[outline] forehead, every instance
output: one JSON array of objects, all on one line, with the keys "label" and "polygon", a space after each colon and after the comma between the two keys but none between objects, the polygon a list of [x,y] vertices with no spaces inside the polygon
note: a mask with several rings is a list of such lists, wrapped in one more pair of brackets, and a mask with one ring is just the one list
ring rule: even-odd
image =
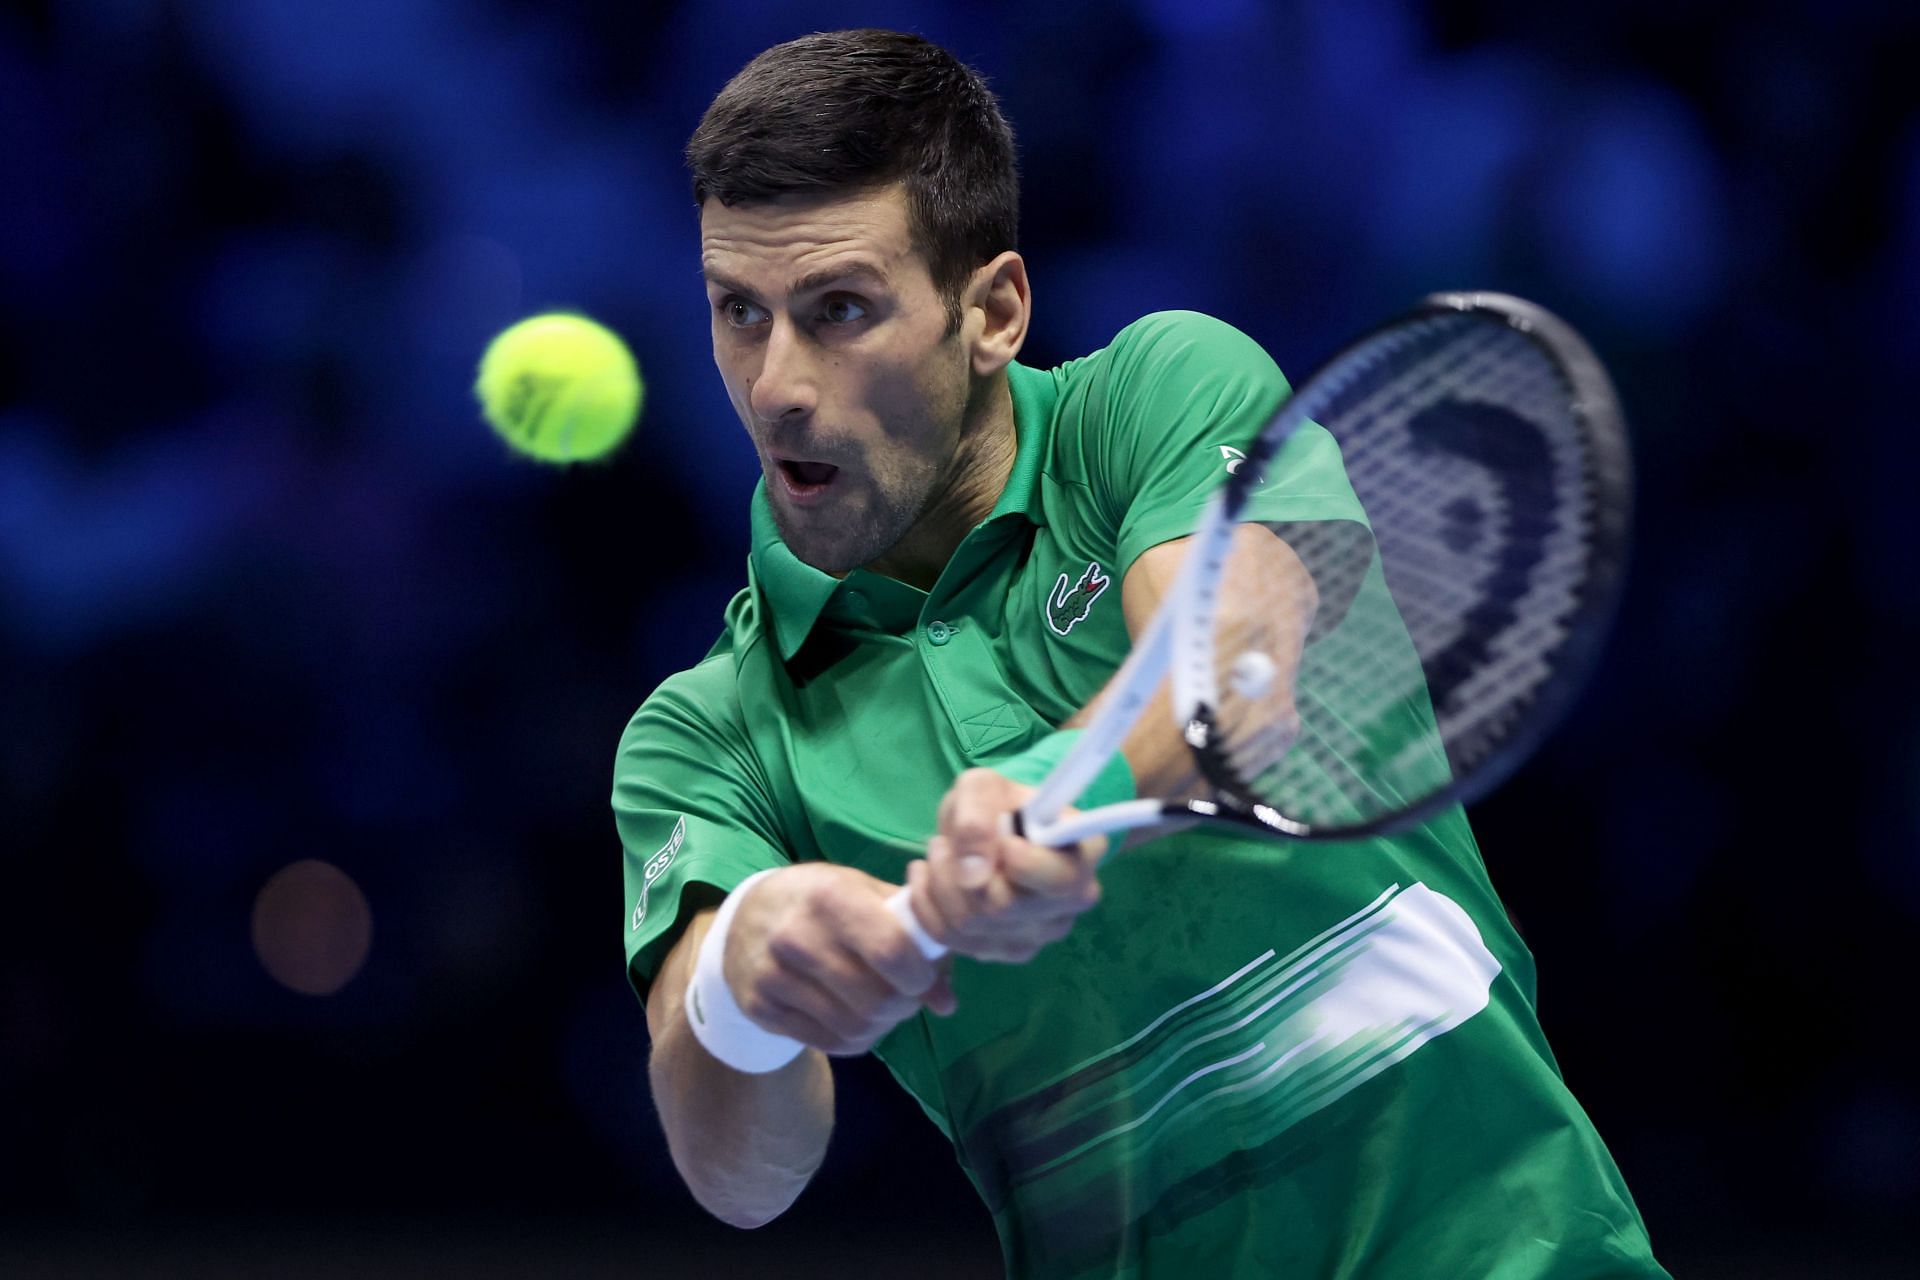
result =
[{"label": "forehead", "polygon": [[701,265],[703,274],[768,288],[785,288],[790,282],[842,267],[873,267],[892,280],[926,274],[926,265],[913,243],[904,191],[898,185],[860,193],[790,195],[727,206],[710,197],[701,208]]}]

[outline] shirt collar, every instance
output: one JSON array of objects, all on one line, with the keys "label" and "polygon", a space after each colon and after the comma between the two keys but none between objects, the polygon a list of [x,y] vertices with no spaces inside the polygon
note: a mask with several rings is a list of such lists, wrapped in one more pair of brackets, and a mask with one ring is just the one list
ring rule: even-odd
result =
[{"label": "shirt collar", "polygon": [[[790,661],[802,646],[843,582],[799,560],[780,538],[765,491],[764,477],[756,486],[750,505],[750,575],[771,618],[774,638],[783,661]],[[1010,364],[1009,385],[1015,415],[1016,457],[1008,481],[983,527],[1007,517],[1019,516],[1038,526],[1045,523],[1038,497],[1039,478],[1048,446],[1057,391],[1051,372]]]}]

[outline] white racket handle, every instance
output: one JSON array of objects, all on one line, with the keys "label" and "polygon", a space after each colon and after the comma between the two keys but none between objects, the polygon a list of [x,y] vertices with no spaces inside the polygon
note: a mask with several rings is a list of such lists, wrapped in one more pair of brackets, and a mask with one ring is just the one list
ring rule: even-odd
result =
[{"label": "white racket handle", "polygon": [[[1022,824],[1030,831],[1044,830],[1084,792],[1119,749],[1151,701],[1176,654],[1176,621],[1192,610],[1191,602],[1202,585],[1199,580],[1219,556],[1188,553],[1143,633],[1137,639],[1072,748],[1059,761],[1022,808]],[[1226,526],[1224,493],[1217,489],[1197,522],[1193,537],[1194,547],[1218,542]],[[1175,728],[1186,720],[1188,704],[1175,703]],[[1065,844],[1074,841],[1047,839],[1040,843]],[[1085,832],[1125,829],[1125,824]]]},{"label": "white racket handle", "polygon": [[1025,838],[1034,843],[1056,848],[1068,847],[1091,837],[1153,826],[1165,820],[1166,808],[1162,801],[1154,799],[1138,799],[1103,806],[1060,818],[1050,823],[1027,827]]},{"label": "white racket handle", "polygon": [[1165,673],[1172,646],[1171,611],[1163,609],[1156,614],[1108,686],[1108,691],[1084,726],[1077,741],[1054,766],[1022,808],[1023,824],[1030,828],[1046,826],[1081,795],[1113,757],[1144,712]]}]

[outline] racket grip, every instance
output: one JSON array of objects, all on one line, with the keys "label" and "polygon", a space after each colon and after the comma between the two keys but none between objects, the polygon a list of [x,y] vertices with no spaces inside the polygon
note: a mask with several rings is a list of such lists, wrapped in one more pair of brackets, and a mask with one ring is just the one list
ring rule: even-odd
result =
[{"label": "racket grip", "polygon": [[1168,820],[1167,806],[1156,799],[1140,799],[1107,805],[1061,817],[1046,823],[1023,821],[1025,815],[1015,812],[1013,831],[1036,844],[1063,849],[1095,835],[1105,835],[1159,825]]},{"label": "racket grip", "polygon": [[903,885],[887,898],[885,905],[907,932],[923,956],[929,960],[938,960],[947,954],[947,948],[927,932],[918,919],[912,908],[910,890]]}]

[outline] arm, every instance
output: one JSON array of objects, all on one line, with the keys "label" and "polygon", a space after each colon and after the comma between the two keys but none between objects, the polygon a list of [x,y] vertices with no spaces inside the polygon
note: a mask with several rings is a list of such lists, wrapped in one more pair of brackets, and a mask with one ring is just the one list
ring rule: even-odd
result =
[{"label": "arm", "polygon": [[[1257,647],[1274,657],[1280,670],[1261,700],[1266,705],[1258,717],[1263,723],[1298,726],[1292,695],[1299,660],[1319,603],[1313,578],[1289,545],[1263,525],[1249,524],[1237,528],[1221,588],[1219,630],[1236,637],[1240,648]],[[1140,794],[1171,798],[1198,794],[1203,786],[1192,753],[1169,727],[1173,722],[1171,681],[1165,681],[1121,746]],[[1137,639],[1147,627],[1178,573],[1190,540],[1182,538],[1152,547],[1139,556],[1123,579],[1123,608],[1130,638]],[[1062,727],[1083,726],[1107,694],[1105,689]]]},{"label": "arm", "polygon": [[[1138,637],[1170,586],[1198,517],[1230,466],[1226,441],[1244,442],[1288,390],[1280,371],[1252,339],[1215,320],[1189,313],[1158,313],[1129,326],[1087,366],[1086,376],[1107,393],[1058,418],[1052,448],[1061,472],[1086,484],[1090,515],[1113,531],[1115,563],[1125,565],[1123,604],[1129,630]],[[961,776],[949,796],[912,901],[936,936],[945,928],[957,950],[983,958],[1018,959],[1044,942],[1016,935],[1021,947],[994,954],[992,935],[1013,931],[1023,913],[1041,917],[1056,938],[1095,900],[1092,873],[1105,841],[1062,854],[1002,836],[999,820],[1031,795],[1029,789],[982,769]],[[1298,655],[1320,602],[1310,573],[1281,538],[1261,524],[1238,528],[1220,600],[1223,624],[1249,628],[1229,649],[1260,647],[1277,667],[1257,711],[1233,718],[1268,730],[1240,748],[1270,760],[1284,754],[1297,730],[1291,691]],[[1331,435],[1308,423],[1266,467],[1248,511],[1278,527],[1303,521],[1362,520]],[[1170,696],[1163,690],[1121,746],[1139,793],[1166,797],[1193,796],[1201,788],[1191,754],[1172,722]],[[1290,591],[1290,608],[1275,600],[1275,591]],[[1238,695],[1222,688],[1223,703]]]},{"label": "arm", "polygon": [[674,1163],[697,1202],[721,1220],[742,1229],[764,1225],[790,1206],[823,1160],[833,1121],[833,1080],[825,1055],[811,1048],[780,1070],[760,1076],[735,1072],[712,1058],[698,1042],[686,1018],[684,1002],[695,959],[715,912],[710,908],[695,916],[662,965],[645,1008],[653,1044],[648,1075]]},{"label": "arm", "polygon": [[[1002,818],[1025,802],[1034,790],[984,768],[962,773],[942,804],[926,861],[908,867],[915,912],[932,934],[955,951],[981,959],[1021,963],[1069,931],[1075,919],[1099,900],[1096,867],[1108,849],[1106,840],[1089,840],[1071,849],[1051,849],[1008,835]],[[1274,657],[1279,671],[1262,697],[1257,722],[1271,727],[1258,747],[1277,760],[1298,732],[1292,685],[1319,601],[1312,578],[1288,544],[1262,525],[1247,525],[1236,530],[1221,589],[1217,628],[1234,638],[1233,649],[1257,647]],[[1140,793],[1168,797],[1198,794],[1204,788],[1192,754],[1174,728],[1170,681],[1165,681],[1121,746]],[[1137,558],[1123,581],[1123,605],[1130,635],[1136,638],[1146,629],[1181,565],[1189,540],[1179,539],[1152,547]],[[1065,726],[1083,725],[1111,687],[1111,683]],[[1222,700],[1238,696],[1223,689]]]},{"label": "arm", "polygon": [[923,1004],[944,1015],[954,1007],[944,972],[925,961],[883,904],[892,887],[852,868],[812,862],[783,869],[756,884],[741,904],[725,943],[724,974],[738,1004],[755,1022],[811,1046],[786,1066],[761,1076],[738,1072],[712,1057],[696,1039],[684,1008],[695,961],[713,920],[714,910],[699,912],[667,955],[647,1000],[647,1016],[653,1044],[649,1078],[674,1162],[697,1201],[728,1224],[751,1228],[769,1222],[792,1204],[823,1160],[833,1121],[833,1082],[827,1054],[860,1055]]}]

